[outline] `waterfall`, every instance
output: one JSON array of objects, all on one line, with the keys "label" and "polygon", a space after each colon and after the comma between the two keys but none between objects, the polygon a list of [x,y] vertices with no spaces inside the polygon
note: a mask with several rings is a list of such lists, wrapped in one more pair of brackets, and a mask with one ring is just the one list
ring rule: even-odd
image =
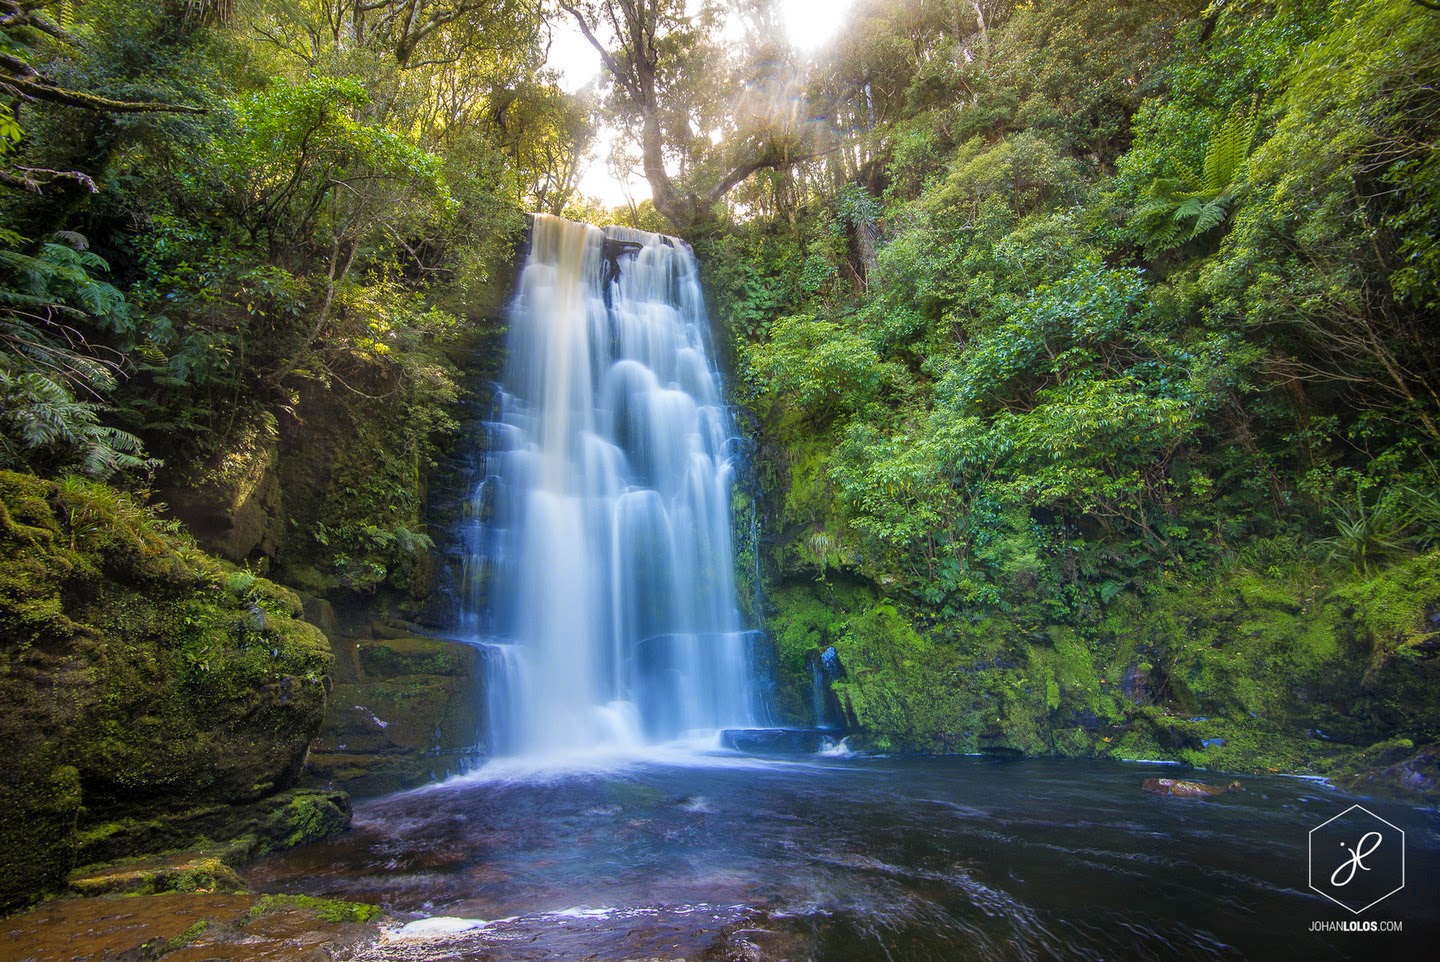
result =
[{"label": "waterfall", "polygon": [[707,324],[695,260],[686,246],[668,237],[616,227],[601,229],[539,214],[511,313],[507,364],[489,437],[485,476],[475,486],[464,616],[471,631],[484,630],[496,641],[488,658],[491,742],[498,755],[635,747],[723,728],[755,726],[750,678],[752,633],[742,630],[737,605],[730,515],[733,425],[707,345]]}]

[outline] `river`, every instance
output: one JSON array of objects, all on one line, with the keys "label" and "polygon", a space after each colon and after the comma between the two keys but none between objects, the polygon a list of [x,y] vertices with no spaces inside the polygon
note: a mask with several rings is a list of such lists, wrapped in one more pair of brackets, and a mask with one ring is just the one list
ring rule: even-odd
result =
[{"label": "river", "polygon": [[[1365,806],[1406,832],[1407,875],[1405,888],[1358,916],[1307,889],[1307,841],[1310,830],[1360,800],[1308,780],[1271,776],[1245,778],[1245,790],[1208,800],[1161,798],[1140,790],[1142,778],[1187,776],[1173,766],[1032,759],[823,757],[793,762],[714,754],[664,756],[654,759],[551,772],[499,762],[471,776],[358,805],[353,832],[264,862],[249,873],[255,888],[379,902],[399,916],[384,942],[361,950],[355,959],[537,960],[541,959],[870,960],[1433,958],[1440,927],[1440,821],[1432,811],[1367,800]],[[1315,932],[1314,924],[1358,921],[1402,925],[1403,932]]]}]

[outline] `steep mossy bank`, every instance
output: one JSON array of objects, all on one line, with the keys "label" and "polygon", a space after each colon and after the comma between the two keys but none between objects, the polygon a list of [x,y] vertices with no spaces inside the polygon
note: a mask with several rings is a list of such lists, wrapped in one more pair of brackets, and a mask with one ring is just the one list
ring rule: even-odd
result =
[{"label": "steep mossy bank", "polygon": [[1373,573],[1340,578],[1302,566],[1263,573],[1237,567],[1205,581],[1167,583],[1142,593],[1119,592],[1086,625],[1057,624],[998,614],[973,619],[937,617],[933,611],[889,599],[871,585],[834,576],[826,580],[793,579],[773,592],[771,621],[792,711],[808,712],[812,690],[811,666],[824,649],[833,645],[831,686],[859,737],[853,741],[880,749],[1176,760],[1196,767],[1235,771],[1309,772],[1332,776],[1364,790],[1440,800],[1440,657],[1440,553],[1430,553]]},{"label": "steep mossy bank", "polygon": [[78,477],[52,481],[0,471],[0,737],[10,753],[0,784],[0,910],[61,888],[73,866],[143,853],[221,842],[242,854],[284,847],[333,832],[348,823],[348,800],[342,793],[294,791],[311,741],[320,729],[333,657],[323,633],[301,619],[301,601],[288,589],[211,559],[170,524],[113,489]]}]

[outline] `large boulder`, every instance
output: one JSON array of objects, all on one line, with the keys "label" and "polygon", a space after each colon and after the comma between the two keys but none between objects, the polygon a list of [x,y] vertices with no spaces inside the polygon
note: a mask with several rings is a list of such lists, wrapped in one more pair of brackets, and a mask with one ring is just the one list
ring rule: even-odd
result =
[{"label": "large boulder", "polygon": [[[88,838],[155,839],[135,826],[164,823],[179,813],[249,807],[237,821],[211,817],[196,831],[217,842],[249,832],[267,804],[282,821],[294,798],[279,794],[295,786],[322,718],[332,657],[326,636],[301,619],[300,599],[284,588],[217,562],[114,488],[75,478],[56,482],[0,471],[0,738],[8,757],[0,777],[0,911],[61,887]],[[107,857],[141,853],[126,843],[108,845]],[[164,834],[165,844],[191,844],[180,831]]]}]

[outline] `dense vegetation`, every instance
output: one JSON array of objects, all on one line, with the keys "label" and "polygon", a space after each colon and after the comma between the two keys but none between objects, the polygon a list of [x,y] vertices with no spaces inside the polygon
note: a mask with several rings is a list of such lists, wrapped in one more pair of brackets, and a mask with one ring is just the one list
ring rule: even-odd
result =
[{"label": "dense vegetation", "polygon": [[[0,516],[0,726],[18,754],[0,778],[0,910],[63,887],[72,867],[200,843],[227,860],[325,835],[348,822],[345,796],[293,791],[323,718],[338,643],[302,620],[299,597],[257,575],[267,572],[315,600],[394,602],[417,616],[434,595],[435,567],[423,516],[437,461],[452,445],[463,362],[484,375],[524,209],[562,205],[573,188],[575,147],[589,136],[589,113],[543,78],[538,11],[509,2],[411,3],[54,2],[3,0],[0,18],[0,470]],[[324,625],[325,603],[306,614]]]},{"label": "dense vegetation", "polygon": [[738,393],[757,421],[757,477],[780,655],[798,679],[815,649],[834,644],[845,673],[835,684],[852,717],[882,744],[933,749],[1167,755],[1217,767],[1343,766],[1346,753],[1392,737],[1391,756],[1437,738],[1432,658],[1440,599],[1440,415],[1435,257],[1440,14],[1407,0],[1362,3],[1116,4],[1080,0],[1063,4],[866,3],[810,81],[817,140],[836,151],[748,189],[749,207],[770,212],[706,235],[701,243],[738,359]]},{"label": "dense vegetation", "polygon": [[[557,10],[509,0],[0,0],[0,467],[31,476],[29,534],[4,515],[16,551],[44,550],[93,567],[73,499],[124,488],[135,520],[169,511],[210,550],[314,597],[437,618],[444,458],[456,450],[465,381],[495,371],[500,310],[527,208],[682,233],[700,253],[752,453],[736,530],[760,522],[742,565],[778,647],[784,712],[808,718],[811,671],[828,672],[842,712],[875,745],[928,750],[1169,756],[1216,767],[1372,772],[1400,762],[1434,789],[1440,602],[1440,170],[1440,12],[1418,0],[1164,0],[1155,3],[859,0],[839,38],[813,58],[785,46],[773,4],[561,0]],[[655,199],[612,212],[575,190],[582,159],[601,126],[620,132],[615,158],[646,176]],[[599,89],[566,94],[544,65],[551,28],[579,24],[608,68]],[[29,588],[4,584],[5,672],[22,663]]]},{"label": "dense vegetation", "polygon": [[340,582],[363,594],[381,583],[422,591],[429,544],[421,520],[426,475],[453,428],[458,374],[451,358],[484,329],[502,293],[523,209],[563,204],[573,185],[574,145],[588,138],[588,114],[535,76],[543,59],[537,12],[519,3],[431,2],[418,20],[404,3],[16,3],[6,4],[3,127],[6,209],[0,233],[0,298],[7,349],[0,368],[3,432],[0,463],[45,473],[75,472],[152,488],[232,559],[290,565],[292,582],[317,589]]}]

